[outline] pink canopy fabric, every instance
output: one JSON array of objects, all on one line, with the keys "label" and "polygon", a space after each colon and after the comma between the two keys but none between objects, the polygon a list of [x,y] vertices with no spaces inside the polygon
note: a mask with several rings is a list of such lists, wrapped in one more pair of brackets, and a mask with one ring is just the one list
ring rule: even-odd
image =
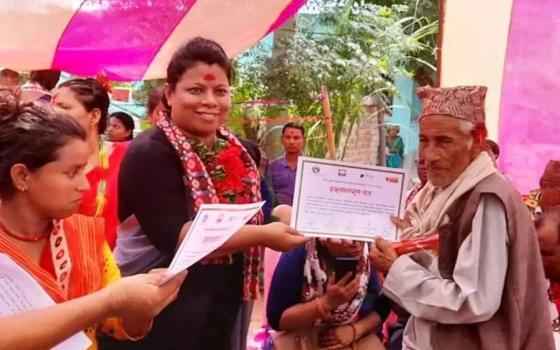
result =
[{"label": "pink canopy fabric", "polygon": [[540,186],[539,181],[548,160],[560,160],[560,111],[558,107],[558,99],[560,95],[560,82],[557,78],[560,73],[560,20],[560,7],[558,1],[513,0],[489,1],[485,0],[454,1],[444,0],[443,35],[441,69],[441,86],[470,85],[483,85],[489,87],[486,99],[486,123],[491,138],[499,143],[501,150],[499,161],[500,168],[522,194]]},{"label": "pink canopy fabric", "polygon": [[307,0],[39,0],[1,0],[0,5],[0,65],[12,69],[25,70],[54,68],[83,76],[93,76],[102,71],[112,80],[127,81],[160,78],[165,76],[165,69],[174,51],[189,39],[199,35],[219,42],[231,57],[243,51],[290,19]]}]

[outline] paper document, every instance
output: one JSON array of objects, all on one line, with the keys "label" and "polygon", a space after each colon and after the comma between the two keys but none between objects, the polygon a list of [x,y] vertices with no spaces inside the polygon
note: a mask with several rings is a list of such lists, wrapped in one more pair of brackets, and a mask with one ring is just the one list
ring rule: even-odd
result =
[{"label": "paper document", "polygon": [[[55,305],[55,303],[39,284],[30,274],[5,254],[0,254],[0,317],[7,316],[35,309],[43,308]],[[79,332],[53,348],[56,350],[66,350],[87,349],[92,343],[84,332]]]},{"label": "paper document", "polygon": [[393,215],[401,217],[404,212],[406,173],[401,169],[355,165],[346,162],[300,157],[298,163],[291,222],[291,226],[303,234],[309,236],[348,239],[366,241],[373,241],[377,235],[392,241],[398,238],[398,230],[389,218]]},{"label": "paper document", "polygon": [[199,210],[177,252],[169,268],[169,272],[173,275],[188,268],[220,247],[238,231],[252,218],[257,214],[264,204],[264,201],[259,203],[245,204],[240,205],[232,204],[202,204]]}]

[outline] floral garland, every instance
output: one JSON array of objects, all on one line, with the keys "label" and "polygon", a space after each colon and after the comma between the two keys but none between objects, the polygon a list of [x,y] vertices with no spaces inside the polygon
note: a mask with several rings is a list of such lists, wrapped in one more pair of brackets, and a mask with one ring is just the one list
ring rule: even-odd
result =
[{"label": "floral garland", "polygon": [[205,165],[220,201],[229,204],[245,204],[251,202],[249,194],[246,190],[246,185],[245,180],[248,174],[245,166],[241,158],[242,150],[235,144],[220,138],[217,139],[213,147],[210,149],[196,138],[190,138],[189,141],[194,150]]}]

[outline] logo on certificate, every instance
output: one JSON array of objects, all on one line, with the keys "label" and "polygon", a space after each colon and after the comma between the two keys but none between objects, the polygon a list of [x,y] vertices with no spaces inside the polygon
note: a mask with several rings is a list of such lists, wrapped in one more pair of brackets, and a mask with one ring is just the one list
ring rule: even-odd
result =
[{"label": "logo on certificate", "polygon": [[216,223],[219,224],[223,222],[224,218],[225,215],[223,214],[219,214],[219,215],[216,220]]},{"label": "logo on certificate", "polygon": [[312,168],[312,172],[315,174],[319,174],[320,172],[320,167],[316,166],[313,166]]},{"label": "logo on certificate", "polygon": [[338,172],[338,176],[343,176],[343,177],[347,175],[347,171],[344,169],[339,169]]},{"label": "logo on certificate", "polygon": [[398,183],[399,181],[399,177],[386,177],[386,182],[393,183]]}]

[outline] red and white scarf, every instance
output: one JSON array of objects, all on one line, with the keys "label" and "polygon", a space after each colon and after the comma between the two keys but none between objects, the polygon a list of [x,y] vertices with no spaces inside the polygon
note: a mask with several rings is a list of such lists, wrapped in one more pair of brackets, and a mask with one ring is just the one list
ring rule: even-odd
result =
[{"label": "red and white scarf", "polygon": [[[190,190],[193,201],[194,211],[197,212],[202,203],[231,203],[228,199],[220,197],[207,170],[206,166],[194,150],[187,137],[175,123],[167,115],[158,121],[157,126],[163,130],[169,141],[177,153],[183,165],[185,186]],[[217,131],[218,136],[224,139],[232,145],[241,149],[241,159],[245,167],[245,176],[242,180],[245,186],[244,193],[250,203],[256,203],[261,201],[260,182],[260,177],[257,166],[245,148],[234,135],[225,128],[221,126]],[[243,277],[244,281],[243,296],[245,300],[258,298],[259,287],[259,275],[261,268],[262,247],[252,247],[244,251],[244,258]],[[204,260],[204,264],[233,264],[233,256],[224,257]],[[262,224],[262,211],[250,220],[248,224]]]}]

